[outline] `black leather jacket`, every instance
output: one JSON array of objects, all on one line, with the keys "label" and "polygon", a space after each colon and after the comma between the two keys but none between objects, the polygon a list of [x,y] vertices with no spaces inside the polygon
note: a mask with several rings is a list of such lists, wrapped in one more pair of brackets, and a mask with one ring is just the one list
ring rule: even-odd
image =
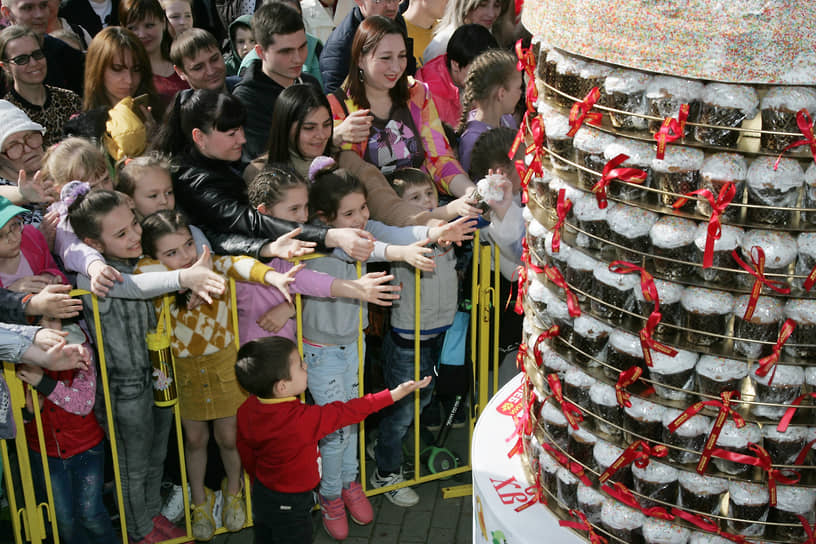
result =
[{"label": "black leather jacket", "polygon": [[[319,251],[325,251],[325,238],[328,228],[311,225],[301,225],[261,214],[249,204],[247,186],[237,169],[242,165],[204,157],[196,151],[175,158],[171,171],[177,206],[186,213],[191,224],[199,226],[212,239],[214,233],[241,235],[261,239],[261,245],[269,240],[273,240],[299,226],[303,228],[302,234],[297,237],[303,240],[317,242]],[[255,252],[250,250],[245,253],[251,255]]]}]

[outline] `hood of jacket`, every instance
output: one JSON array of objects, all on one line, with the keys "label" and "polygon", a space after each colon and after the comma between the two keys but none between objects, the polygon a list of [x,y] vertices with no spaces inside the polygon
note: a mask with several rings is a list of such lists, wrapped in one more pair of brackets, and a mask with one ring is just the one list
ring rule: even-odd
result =
[{"label": "hood of jacket", "polygon": [[235,43],[236,30],[241,26],[252,28],[252,14],[246,14],[235,19],[229,26],[229,31],[230,53],[237,59],[240,65],[240,56],[237,51]]}]

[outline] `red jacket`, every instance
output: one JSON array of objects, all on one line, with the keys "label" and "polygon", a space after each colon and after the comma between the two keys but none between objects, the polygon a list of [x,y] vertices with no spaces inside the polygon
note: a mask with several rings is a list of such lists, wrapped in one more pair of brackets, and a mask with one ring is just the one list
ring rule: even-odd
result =
[{"label": "red jacket", "polygon": [[320,483],[318,440],[345,426],[358,423],[374,412],[394,404],[389,390],[345,402],[333,402],[323,406],[303,404],[296,396],[279,399],[260,399],[254,395],[249,397],[238,410],[236,443],[244,468],[253,479],[257,478],[264,486],[274,491],[285,493],[302,493],[313,489]]},{"label": "red jacket", "polygon": [[[59,277],[62,283],[69,283],[63,272],[59,269],[51,254],[44,236],[37,228],[30,225],[24,225],[22,230],[21,251],[29,265],[34,275],[46,273]],[[2,280],[0,280],[0,287],[3,287]]]},{"label": "red jacket", "polygon": [[462,107],[460,102],[459,89],[454,83],[447,67],[447,55],[439,55],[417,69],[416,79],[427,84],[429,88],[440,119],[456,130],[460,120]]}]

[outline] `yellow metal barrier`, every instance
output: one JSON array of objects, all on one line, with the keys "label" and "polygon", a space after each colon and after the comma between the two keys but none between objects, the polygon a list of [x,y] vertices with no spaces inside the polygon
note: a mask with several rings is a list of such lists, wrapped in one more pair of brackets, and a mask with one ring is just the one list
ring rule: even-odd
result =
[{"label": "yellow metal barrier", "polygon": [[[471,378],[477,386],[471,399],[477,417],[483,410],[490,396],[489,371],[493,369],[492,392],[498,390],[499,316],[499,250],[481,242],[476,231],[473,243],[473,261],[471,281],[470,358],[473,363]],[[59,544],[58,529],[53,511],[53,497],[47,460],[42,463],[48,503],[37,504],[20,406],[25,406],[25,385],[16,378],[14,365],[4,362],[4,375],[10,391],[12,408],[18,432],[14,440],[19,466],[23,505],[18,504],[7,441],[0,441],[0,452],[4,466],[4,474],[15,544],[29,543],[38,544],[47,539],[46,522],[51,523],[53,543]],[[414,395],[414,477],[398,485],[366,490],[365,425],[359,427],[359,463],[363,489],[371,496],[397,489],[453,476],[470,471],[469,455],[467,464],[449,470],[423,475],[421,470],[420,429],[420,394],[418,390]],[[106,361],[97,298],[89,292],[77,289],[71,292],[72,296],[90,295],[95,330],[100,379],[104,395],[107,422],[113,421]],[[181,421],[177,402],[173,407],[185,512],[185,527],[187,535],[191,535],[191,521]],[[123,544],[128,543],[116,442],[113,426],[108,425],[108,441],[114,461],[113,466],[116,493]],[[421,302],[420,273],[417,269],[415,273],[415,298],[414,379],[420,380],[420,320]],[[363,306],[361,302],[359,315],[360,331],[358,337],[359,375],[359,396],[364,394]],[[234,279],[230,280],[231,316],[236,345],[240,346]],[[295,297],[298,349],[302,357],[302,298],[298,293]],[[46,451],[37,395],[32,394],[40,451]],[[460,497],[472,493],[469,485],[444,487],[443,498]],[[245,473],[244,480],[248,527],[252,526],[252,508],[249,479]],[[172,319],[163,312],[159,318],[168,333],[172,332]],[[468,443],[472,442],[474,420],[469,409],[468,413]],[[164,541],[169,544],[189,541],[191,536]],[[321,255],[311,255],[294,261],[321,257]],[[357,277],[361,277],[361,264],[357,262]],[[226,529],[222,527],[215,534],[225,533]],[[490,347],[491,335],[493,339],[492,353]]]}]

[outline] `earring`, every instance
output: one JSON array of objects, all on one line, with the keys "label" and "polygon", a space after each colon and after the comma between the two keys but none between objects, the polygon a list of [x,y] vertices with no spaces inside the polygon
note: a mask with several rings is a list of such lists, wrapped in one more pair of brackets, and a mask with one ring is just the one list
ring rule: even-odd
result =
[{"label": "earring", "polygon": [[358,78],[360,82],[363,82],[364,80],[364,73],[362,69],[360,68],[358,68]]}]

